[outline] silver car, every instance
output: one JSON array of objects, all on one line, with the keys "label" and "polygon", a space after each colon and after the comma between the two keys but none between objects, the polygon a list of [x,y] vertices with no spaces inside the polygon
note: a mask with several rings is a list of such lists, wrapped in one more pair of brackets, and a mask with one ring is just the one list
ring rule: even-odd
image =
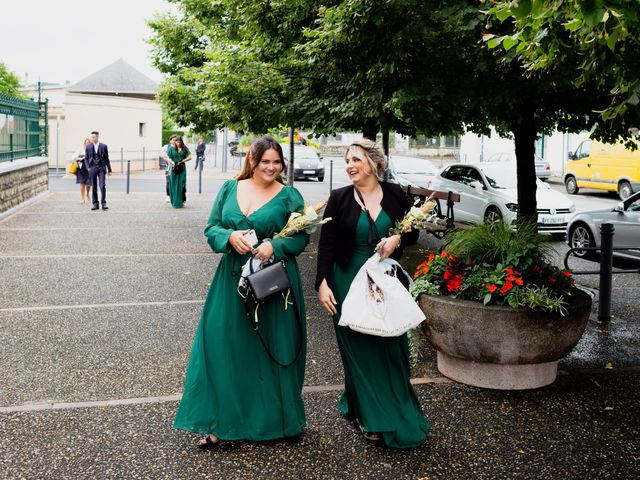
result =
[{"label": "silver car", "polygon": [[[315,177],[318,181],[322,182],[325,176],[325,172],[323,158],[314,148],[297,144],[294,144],[294,179],[306,179]],[[287,162],[289,153],[289,145],[283,144],[284,158]]]},{"label": "silver car", "polygon": [[[614,234],[613,241],[614,247],[631,247],[631,250],[614,251],[614,256],[630,260],[640,261],[640,191],[611,208],[600,209],[577,213],[568,224],[567,231],[567,242],[571,248],[590,247],[599,247],[601,243],[600,228],[603,223],[614,224]],[[587,250],[576,250],[575,256],[594,259],[598,256]]]}]

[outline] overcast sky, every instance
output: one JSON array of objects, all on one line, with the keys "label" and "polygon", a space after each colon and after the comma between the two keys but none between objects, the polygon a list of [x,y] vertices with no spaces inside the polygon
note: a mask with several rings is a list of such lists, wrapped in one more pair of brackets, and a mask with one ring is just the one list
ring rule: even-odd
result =
[{"label": "overcast sky", "polygon": [[163,12],[175,8],[162,0],[1,0],[0,59],[24,81],[25,73],[29,74],[29,83],[37,82],[39,77],[42,81],[61,83],[68,81],[74,83],[121,58],[157,82],[163,77],[152,65],[149,55],[149,47],[144,40],[152,35],[145,22],[157,12]]}]

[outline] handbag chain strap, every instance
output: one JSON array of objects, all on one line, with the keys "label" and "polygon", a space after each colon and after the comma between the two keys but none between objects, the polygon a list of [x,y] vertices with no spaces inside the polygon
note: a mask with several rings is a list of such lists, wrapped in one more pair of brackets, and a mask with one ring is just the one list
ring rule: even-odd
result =
[{"label": "handbag chain strap", "polygon": [[302,324],[298,309],[295,304],[295,295],[288,292],[285,298],[285,309],[287,308],[289,295],[293,299],[292,304],[299,326],[300,338],[296,353],[292,361],[288,363],[283,363],[276,359],[275,357],[268,347],[258,328],[258,309],[260,304],[256,302],[254,311],[252,312],[249,304],[250,300],[250,294],[244,300],[245,307],[248,320],[251,322],[253,330],[255,331],[265,351],[271,360],[278,365],[285,368],[290,366],[297,362],[301,354],[304,341],[303,340],[303,331]]},{"label": "handbag chain strap", "polygon": [[354,188],[356,193],[362,204],[362,209],[366,212],[369,224],[368,241],[367,243],[370,245],[374,243],[378,243],[381,239],[380,235],[374,220],[373,220],[369,211],[366,205],[363,197],[361,193],[356,186]]}]

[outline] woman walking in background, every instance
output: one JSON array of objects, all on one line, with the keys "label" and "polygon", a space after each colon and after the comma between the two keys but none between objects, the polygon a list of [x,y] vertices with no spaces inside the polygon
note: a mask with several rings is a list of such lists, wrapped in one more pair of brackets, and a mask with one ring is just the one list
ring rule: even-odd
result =
[{"label": "woman walking in background", "polygon": [[[223,254],[210,286],[194,340],[187,370],[184,391],[174,423],[175,428],[205,435],[198,444],[202,449],[214,446],[222,440],[241,440],[262,441],[300,435],[306,423],[301,395],[304,377],[306,350],[306,320],[302,287],[296,257],[304,250],[309,236],[302,232],[286,238],[271,238],[286,225],[291,212],[301,212],[304,207],[303,198],[295,188],[283,185],[278,181],[285,167],[281,147],[273,138],[267,136],[257,139],[251,146],[243,170],[236,178],[225,183],[218,194],[204,233],[212,250]],[[276,296],[259,307],[259,330],[255,332],[238,287],[242,267],[252,256],[259,260],[284,261],[291,286],[289,294]]]},{"label": "woman walking in background", "polygon": [[178,136],[174,139],[174,143],[167,149],[167,155],[173,164],[169,176],[169,190],[171,203],[174,208],[182,208],[186,200],[186,168],[185,163],[191,160],[192,156],[188,148],[184,144],[182,137]]},{"label": "woman walking in background", "polygon": [[84,160],[85,156],[86,147],[91,141],[89,138],[85,138],[82,146],[78,148],[74,154],[73,162],[76,162],[77,167],[76,174],[76,184],[80,184],[81,203],[85,205],[85,198],[88,203],[92,202],[90,197],[91,187],[91,180],[89,176],[89,172]]},{"label": "woman walking in background", "polygon": [[397,337],[381,337],[363,334],[339,325],[342,304],[357,273],[364,263],[377,251],[381,258],[391,257],[397,260],[401,255],[403,246],[416,242],[418,231],[402,235],[392,235],[381,241],[398,220],[402,219],[410,206],[400,186],[380,181],[387,164],[382,149],[372,141],[364,139],[350,146],[345,154],[346,170],[352,185],[332,191],[323,216],[334,219],[322,227],[319,244],[316,282],[320,303],[333,316],[335,331],[345,373],[345,389],[339,401],[339,407],[344,415],[355,422],[363,432],[366,440],[394,448],[409,448],[418,446],[424,442],[431,425],[424,417],[419,401],[410,382],[410,366],[407,334]]}]

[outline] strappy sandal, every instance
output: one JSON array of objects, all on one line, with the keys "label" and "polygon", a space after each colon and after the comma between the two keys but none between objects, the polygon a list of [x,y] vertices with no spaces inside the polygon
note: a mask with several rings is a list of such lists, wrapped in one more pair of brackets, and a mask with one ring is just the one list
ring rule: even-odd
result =
[{"label": "strappy sandal", "polygon": [[204,450],[219,446],[220,444],[220,440],[217,436],[215,441],[213,440],[211,435],[207,435],[207,436],[200,440],[197,444],[197,445],[200,449]]},{"label": "strappy sandal", "polygon": [[366,441],[370,443],[375,443],[373,444],[380,442],[382,438],[380,434],[379,433],[365,432],[362,426],[360,426],[360,430],[364,437]]}]

